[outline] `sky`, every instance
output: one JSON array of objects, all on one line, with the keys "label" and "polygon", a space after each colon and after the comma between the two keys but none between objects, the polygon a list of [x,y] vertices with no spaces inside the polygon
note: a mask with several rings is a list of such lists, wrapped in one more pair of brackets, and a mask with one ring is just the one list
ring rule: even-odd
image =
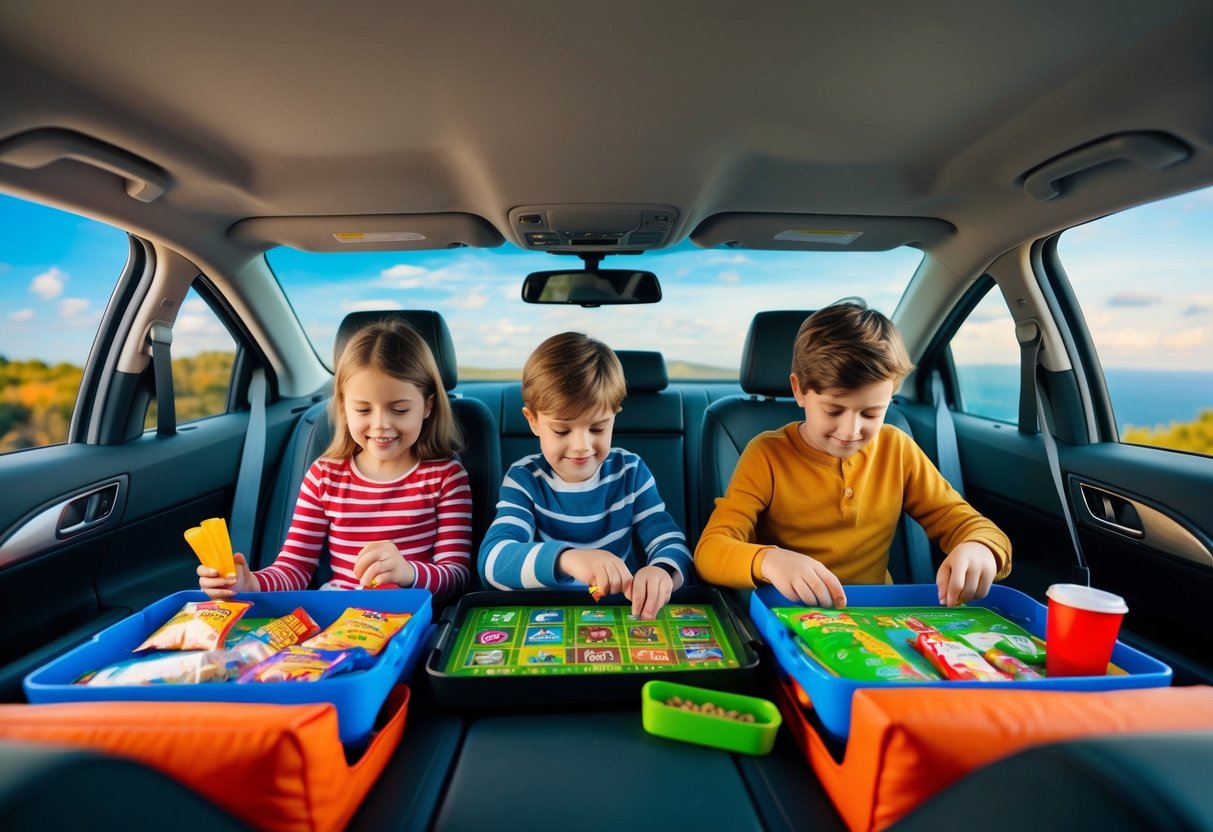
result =
[{"label": "sky", "polygon": [[[461,367],[515,368],[546,335],[572,328],[590,333],[617,348],[661,349],[667,359],[736,369],[749,319],[761,309],[813,308],[848,295],[862,295],[875,308],[891,313],[921,256],[914,248],[874,253],[798,253],[701,250],[685,242],[667,252],[605,259],[603,267],[652,269],[661,279],[665,301],[651,305],[590,309],[522,304],[519,297],[522,278],[528,271],[563,267],[567,258],[507,249],[399,253],[315,254],[279,248],[269,253],[270,262],[320,355],[328,357],[338,321],[355,309],[434,308],[442,312],[451,328]],[[1065,233],[1058,248],[1105,366],[1213,371],[1213,247],[1207,243],[1213,224],[1213,188],[1098,220]],[[0,357],[83,363],[103,309],[128,253],[125,236],[114,228],[0,194]],[[184,304],[177,324],[187,350],[230,349],[230,341],[197,298]],[[988,360],[1003,364],[1009,359],[1001,335]],[[983,339],[975,339],[968,354],[980,361]]]}]

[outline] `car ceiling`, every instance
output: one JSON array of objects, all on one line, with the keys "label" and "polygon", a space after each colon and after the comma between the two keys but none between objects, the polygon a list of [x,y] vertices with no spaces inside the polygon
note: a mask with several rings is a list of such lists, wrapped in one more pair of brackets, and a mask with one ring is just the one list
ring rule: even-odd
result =
[{"label": "car ceiling", "polygon": [[[74,130],[141,157],[166,171],[172,187],[151,204],[129,198],[114,175],[69,159],[29,170],[0,162],[0,187],[87,212],[232,269],[265,246],[227,233],[244,218],[462,212],[484,218],[510,240],[509,210],[520,205],[644,203],[674,206],[679,214],[672,240],[684,239],[706,218],[730,212],[921,217],[950,221],[957,231],[931,246],[933,256],[962,274],[970,274],[1013,245],[1118,207],[1213,182],[1213,4],[1206,2],[1067,2],[966,3],[881,0],[852,5],[809,2],[734,3],[698,1],[532,4],[506,1],[439,4],[303,0],[185,3],[48,1],[0,5],[0,143],[28,130]],[[1024,193],[1022,175],[1058,154],[1109,135],[1143,130],[1167,132],[1192,148],[1187,160],[1161,171],[1122,170],[1043,203]]]}]

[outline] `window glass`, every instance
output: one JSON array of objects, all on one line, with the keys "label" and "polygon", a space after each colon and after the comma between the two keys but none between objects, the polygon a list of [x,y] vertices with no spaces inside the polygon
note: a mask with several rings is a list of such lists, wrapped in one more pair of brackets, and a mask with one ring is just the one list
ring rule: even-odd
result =
[{"label": "window glass", "polygon": [[1019,348],[1015,335],[1015,324],[998,288],[992,288],[979,303],[954,335],[950,347],[959,385],[958,408],[963,412],[1011,423],[1018,423],[1019,380]]},{"label": "window glass", "polygon": [[1058,252],[1100,357],[1120,436],[1124,442],[1213,455],[1213,287],[1208,278],[1213,265],[1213,189],[1207,189],[1113,214],[1066,232],[1060,238]]},{"label": "window glass", "polygon": [[129,251],[127,234],[111,226],[0,193],[0,361],[0,453],[65,442],[83,371],[106,303],[125,266]]},{"label": "window glass", "polygon": [[745,333],[755,312],[771,309],[815,308],[847,296],[860,295],[874,308],[891,314],[922,256],[917,249],[846,253],[705,250],[684,242],[666,251],[604,258],[602,268],[633,268],[654,271],[662,283],[663,300],[650,305],[590,307],[523,304],[520,290],[526,273],[577,264],[576,259],[539,252],[523,252],[507,244],[496,249],[377,253],[309,253],[280,247],[269,252],[268,259],[320,356],[330,357],[333,337],[343,315],[356,310],[415,308],[438,310],[446,319],[456,347],[460,379],[519,379],[526,356],[546,337],[566,330],[584,331],[618,349],[645,349],[662,351],[670,378],[737,379]]},{"label": "window glass", "polygon": [[[237,346],[230,333],[207,303],[191,287],[175,320],[171,349],[173,385],[176,421],[180,423],[225,412],[227,396]],[[153,400],[145,421],[145,429],[156,428],[157,410]]]}]

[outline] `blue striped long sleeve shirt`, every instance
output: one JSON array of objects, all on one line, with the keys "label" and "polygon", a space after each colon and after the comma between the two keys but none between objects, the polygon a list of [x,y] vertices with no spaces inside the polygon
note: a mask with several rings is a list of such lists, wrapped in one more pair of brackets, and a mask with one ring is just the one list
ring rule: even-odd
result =
[{"label": "blue striped long sleeve shirt", "polygon": [[[603,549],[619,556],[633,573],[643,565],[669,564],[676,570],[675,589],[690,579],[693,562],[684,535],[664,506],[651,471],[638,455],[613,447],[595,474],[586,482],[570,483],[559,478],[540,454],[526,457],[511,465],[504,478],[494,519],[479,549],[478,566],[484,585],[500,589],[528,589],[579,585],[570,578],[556,575],[556,560],[565,549]],[[634,551],[634,536],[644,551]]]}]

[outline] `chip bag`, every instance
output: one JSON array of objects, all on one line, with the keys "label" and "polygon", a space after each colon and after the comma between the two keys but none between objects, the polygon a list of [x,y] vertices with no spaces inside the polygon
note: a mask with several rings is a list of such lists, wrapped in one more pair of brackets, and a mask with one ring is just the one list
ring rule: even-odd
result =
[{"label": "chip bag", "polygon": [[363,648],[370,656],[378,655],[389,639],[401,629],[411,617],[411,613],[392,613],[352,607],[347,609],[332,624],[319,634],[303,642],[304,646],[327,650],[339,650],[356,647]]},{"label": "chip bag", "polygon": [[187,602],[177,613],[136,648],[135,652],[154,649],[161,650],[214,650],[222,647],[229,630],[252,605],[250,602],[209,600],[198,602]]}]

